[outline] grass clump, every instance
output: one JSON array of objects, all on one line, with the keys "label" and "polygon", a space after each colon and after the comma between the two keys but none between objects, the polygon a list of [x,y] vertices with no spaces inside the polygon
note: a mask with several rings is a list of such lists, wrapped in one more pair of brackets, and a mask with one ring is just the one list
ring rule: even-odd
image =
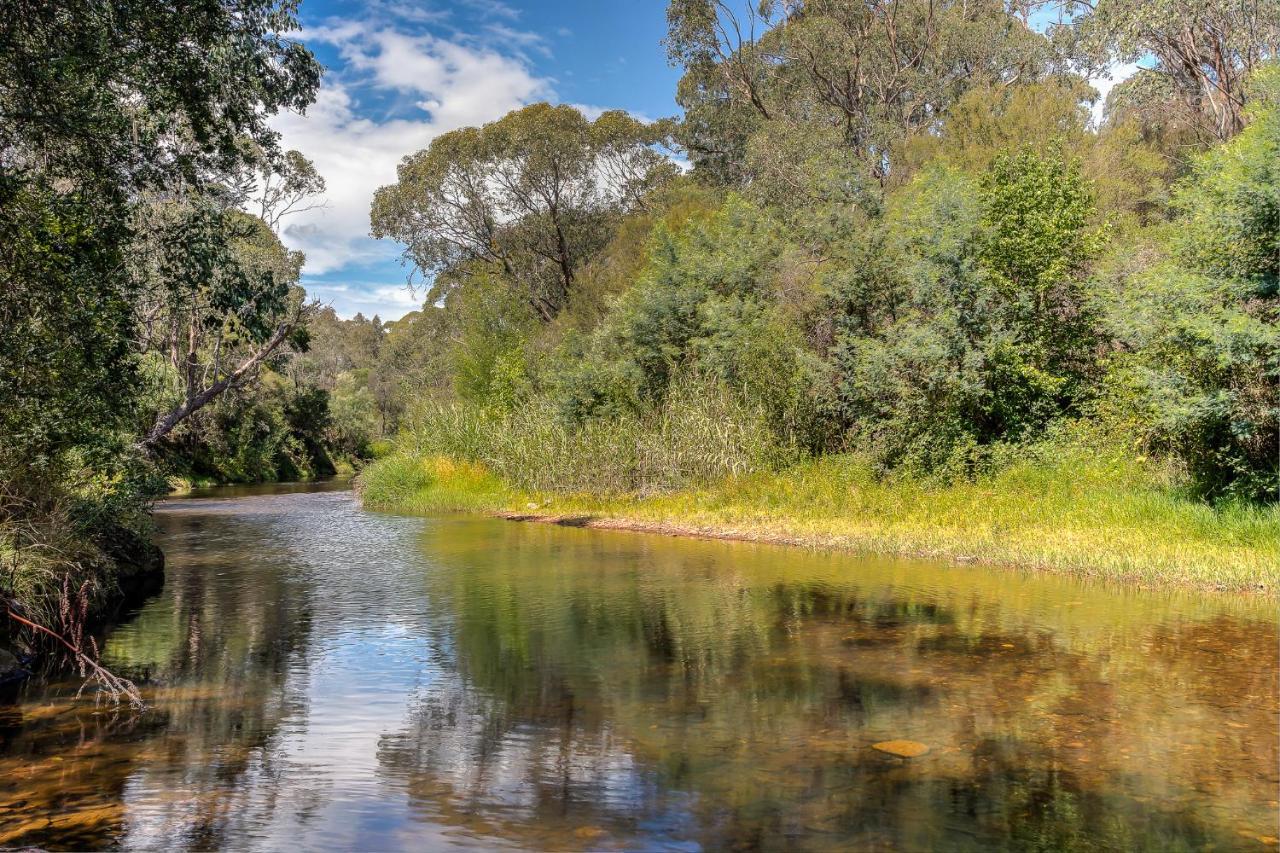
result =
[{"label": "grass clump", "polygon": [[368,507],[406,512],[491,511],[507,505],[516,494],[486,468],[478,464],[440,456],[422,457],[406,451],[387,456],[366,467],[356,482],[356,487],[362,502]]}]

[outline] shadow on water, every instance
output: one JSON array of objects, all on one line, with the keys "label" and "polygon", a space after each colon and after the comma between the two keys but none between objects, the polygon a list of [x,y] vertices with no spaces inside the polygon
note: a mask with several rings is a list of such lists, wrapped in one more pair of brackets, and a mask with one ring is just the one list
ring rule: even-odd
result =
[{"label": "shadow on water", "polygon": [[[167,502],[159,519],[170,568],[165,592],[110,636],[105,657],[143,683],[154,709],[137,718],[96,705],[67,682],[30,683],[18,704],[0,711],[0,846],[281,849],[390,849],[507,844],[534,849],[1262,850],[1273,844],[1277,791],[1277,621],[1265,600],[1109,590],[1053,578],[734,543],[698,541],[477,519],[414,519],[360,512],[345,493],[268,490],[258,495],[205,495]],[[920,742],[929,752],[907,760],[872,747],[894,738]]]}]

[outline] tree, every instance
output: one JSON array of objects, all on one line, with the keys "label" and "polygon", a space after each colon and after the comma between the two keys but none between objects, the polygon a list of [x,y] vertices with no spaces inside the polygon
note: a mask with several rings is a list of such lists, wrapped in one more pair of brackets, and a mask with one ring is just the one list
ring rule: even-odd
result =
[{"label": "tree", "polygon": [[1067,0],[1060,4],[1071,17],[1080,57],[1087,66],[1101,68],[1112,62],[1133,62],[1151,56],[1155,64],[1138,71],[1138,85],[1127,86],[1128,97],[1156,102],[1176,110],[1210,141],[1224,141],[1244,128],[1247,93],[1245,82],[1253,71],[1280,53],[1280,4],[1269,0]]},{"label": "tree", "polygon": [[528,106],[481,128],[466,128],[437,137],[426,150],[405,158],[398,170],[398,182],[376,192],[371,215],[374,236],[393,238],[406,245],[405,257],[423,274],[434,277],[428,300],[436,302],[465,279],[468,264],[492,265],[545,322],[554,318],[569,302],[579,266],[607,240],[609,226],[621,214],[640,206],[647,192],[674,172],[675,167],[653,148],[665,139],[664,125],[646,125],[618,111],[607,112],[591,123],[572,107],[543,104]]},{"label": "tree", "polygon": [[667,9],[669,57],[687,69],[677,97],[687,113],[681,137],[697,165],[725,177],[733,172],[726,162],[742,164],[747,140],[763,123],[780,122],[794,134],[815,126],[835,129],[873,177],[884,179],[890,171],[893,148],[904,136],[935,125],[954,101],[973,85],[1008,85],[1037,78],[1044,69],[1046,42],[996,0],[875,0],[866,4],[839,0],[792,0],[737,6],[727,0],[672,0]]},{"label": "tree", "polygon": [[289,150],[276,162],[260,155],[257,168],[250,172],[238,190],[242,197],[242,204],[251,209],[256,208],[256,213],[272,231],[279,232],[280,224],[285,217],[325,206],[325,202],[316,200],[326,189],[325,181],[310,160],[296,150]]},{"label": "tree", "polygon": [[300,253],[286,251],[264,221],[238,211],[221,209],[204,197],[191,200],[162,199],[140,207],[133,261],[138,279],[147,283],[140,305],[142,350],[167,360],[172,381],[180,391],[178,402],[157,415],[138,443],[148,451],[190,417],[226,391],[249,383],[260,365],[287,341],[305,348],[301,326],[307,311],[303,291],[297,286],[302,260]]},{"label": "tree", "polygon": [[977,180],[938,164],[923,171],[895,198],[867,241],[826,277],[836,333],[828,358],[833,389],[832,413],[848,427],[850,440],[873,449],[886,466],[908,465],[927,471],[970,474],[998,444],[1037,439],[1052,420],[1075,411],[1088,393],[1097,328],[1082,287],[1088,264],[1100,247],[1101,234],[1091,223],[1092,197],[1076,170],[1058,160],[1024,152],[999,155]]},{"label": "tree", "polygon": [[141,285],[130,256],[140,199],[180,180],[192,188],[209,187],[247,163],[250,141],[272,163],[280,156],[270,117],[281,109],[305,109],[318,87],[320,68],[306,48],[284,36],[297,26],[294,0],[175,0],[161,4],[125,0],[12,0],[0,18],[0,548],[19,557],[0,585],[0,598],[19,599],[31,614],[56,613],[64,577],[70,589],[89,590],[96,604],[107,599],[115,566],[147,556],[143,508],[157,487],[129,449],[141,384],[136,336]]},{"label": "tree", "polygon": [[1166,260],[1136,274],[1113,293],[1107,319],[1124,351],[1116,360],[1115,380],[1129,390],[1125,400],[1144,412],[1144,438],[1154,447],[1170,450],[1188,466],[1195,488],[1205,496],[1280,500],[1280,66],[1273,64],[1254,74],[1255,101],[1246,109],[1247,127],[1230,142],[1203,155],[1174,197],[1178,215],[1165,239]]},{"label": "tree", "polygon": [[[193,176],[234,166],[245,159],[243,138],[251,138],[271,154],[278,149],[268,119],[279,109],[303,109],[313,100],[321,69],[307,49],[283,35],[296,27],[296,0],[181,0],[157,6],[113,0],[13,0],[0,24],[0,146],[6,153],[5,170],[38,170],[70,179],[76,184],[138,185],[151,182],[157,175],[177,172]],[[187,136],[196,143],[177,152],[167,144],[176,136]]]},{"label": "tree", "polygon": [[47,459],[110,434],[130,412],[136,386],[132,328],[138,285],[129,275],[123,252],[131,239],[132,207],[141,192],[178,176],[199,184],[244,162],[246,137],[273,158],[278,148],[267,120],[281,108],[301,109],[314,97],[320,68],[306,49],[281,35],[297,25],[291,0],[188,0],[160,5],[107,0],[15,1],[0,21],[0,246],[0,355],[1,447],[22,449],[25,460]]}]

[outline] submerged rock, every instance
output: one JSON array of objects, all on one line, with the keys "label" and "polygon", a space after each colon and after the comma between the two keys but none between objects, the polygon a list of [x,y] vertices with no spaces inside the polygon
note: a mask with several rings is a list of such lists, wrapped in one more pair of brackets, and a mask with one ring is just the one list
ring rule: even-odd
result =
[{"label": "submerged rock", "polygon": [[925,754],[930,751],[930,747],[925,744],[910,740],[896,739],[872,744],[872,748],[885,753],[904,758],[914,758]]}]

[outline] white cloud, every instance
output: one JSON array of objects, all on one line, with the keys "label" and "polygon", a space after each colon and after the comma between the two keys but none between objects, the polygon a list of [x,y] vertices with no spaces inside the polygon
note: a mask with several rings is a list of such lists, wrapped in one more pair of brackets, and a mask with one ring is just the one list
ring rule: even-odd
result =
[{"label": "white cloud", "polygon": [[394,320],[422,307],[422,289],[411,290],[406,286],[390,285],[378,282],[363,282],[347,284],[333,284],[303,280],[303,284],[309,296],[323,304],[333,307],[339,316],[349,318],[360,312],[367,317],[377,315],[384,320]]},{"label": "white cloud", "polygon": [[[483,46],[375,26],[365,22],[335,21],[303,32],[304,40],[332,44],[344,59],[344,68],[325,78],[317,99],[305,116],[286,112],[272,122],[282,136],[284,147],[297,149],[312,160],[327,182],[326,207],[290,217],[281,236],[286,244],[306,253],[308,275],[329,273],[354,263],[386,260],[399,254],[396,246],[369,238],[369,206],[376,188],[395,182],[396,166],[403,157],[426,147],[437,136],[456,128],[489,122],[528,102],[551,95],[550,82],[535,75],[523,59]],[[385,117],[370,117],[370,109],[361,104],[361,95],[384,98],[389,94],[405,99]]]},{"label": "white cloud", "polygon": [[469,7],[484,16],[505,18],[509,20],[516,20],[519,16],[521,11],[500,0],[462,0],[463,5]]},{"label": "white cloud", "polygon": [[582,114],[587,119],[593,122],[606,112],[609,108],[593,105],[577,103],[568,104]]},{"label": "white cloud", "polygon": [[1132,77],[1140,68],[1139,63],[1115,63],[1110,66],[1104,74],[1089,78],[1088,82],[1099,92],[1099,97],[1092,107],[1092,118],[1095,125],[1101,124],[1107,98],[1114,86]]},{"label": "white cloud", "polygon": [[[584,117],[593,122],[606,112],[617,109],[617,107],[607,107],[589,104],[577,103],[566,104],[572,107],[584,115]],[[643,123],[649,124],[654,122],[655,120],[643,112],[634,111],[627,111],[631,117]]]}]

